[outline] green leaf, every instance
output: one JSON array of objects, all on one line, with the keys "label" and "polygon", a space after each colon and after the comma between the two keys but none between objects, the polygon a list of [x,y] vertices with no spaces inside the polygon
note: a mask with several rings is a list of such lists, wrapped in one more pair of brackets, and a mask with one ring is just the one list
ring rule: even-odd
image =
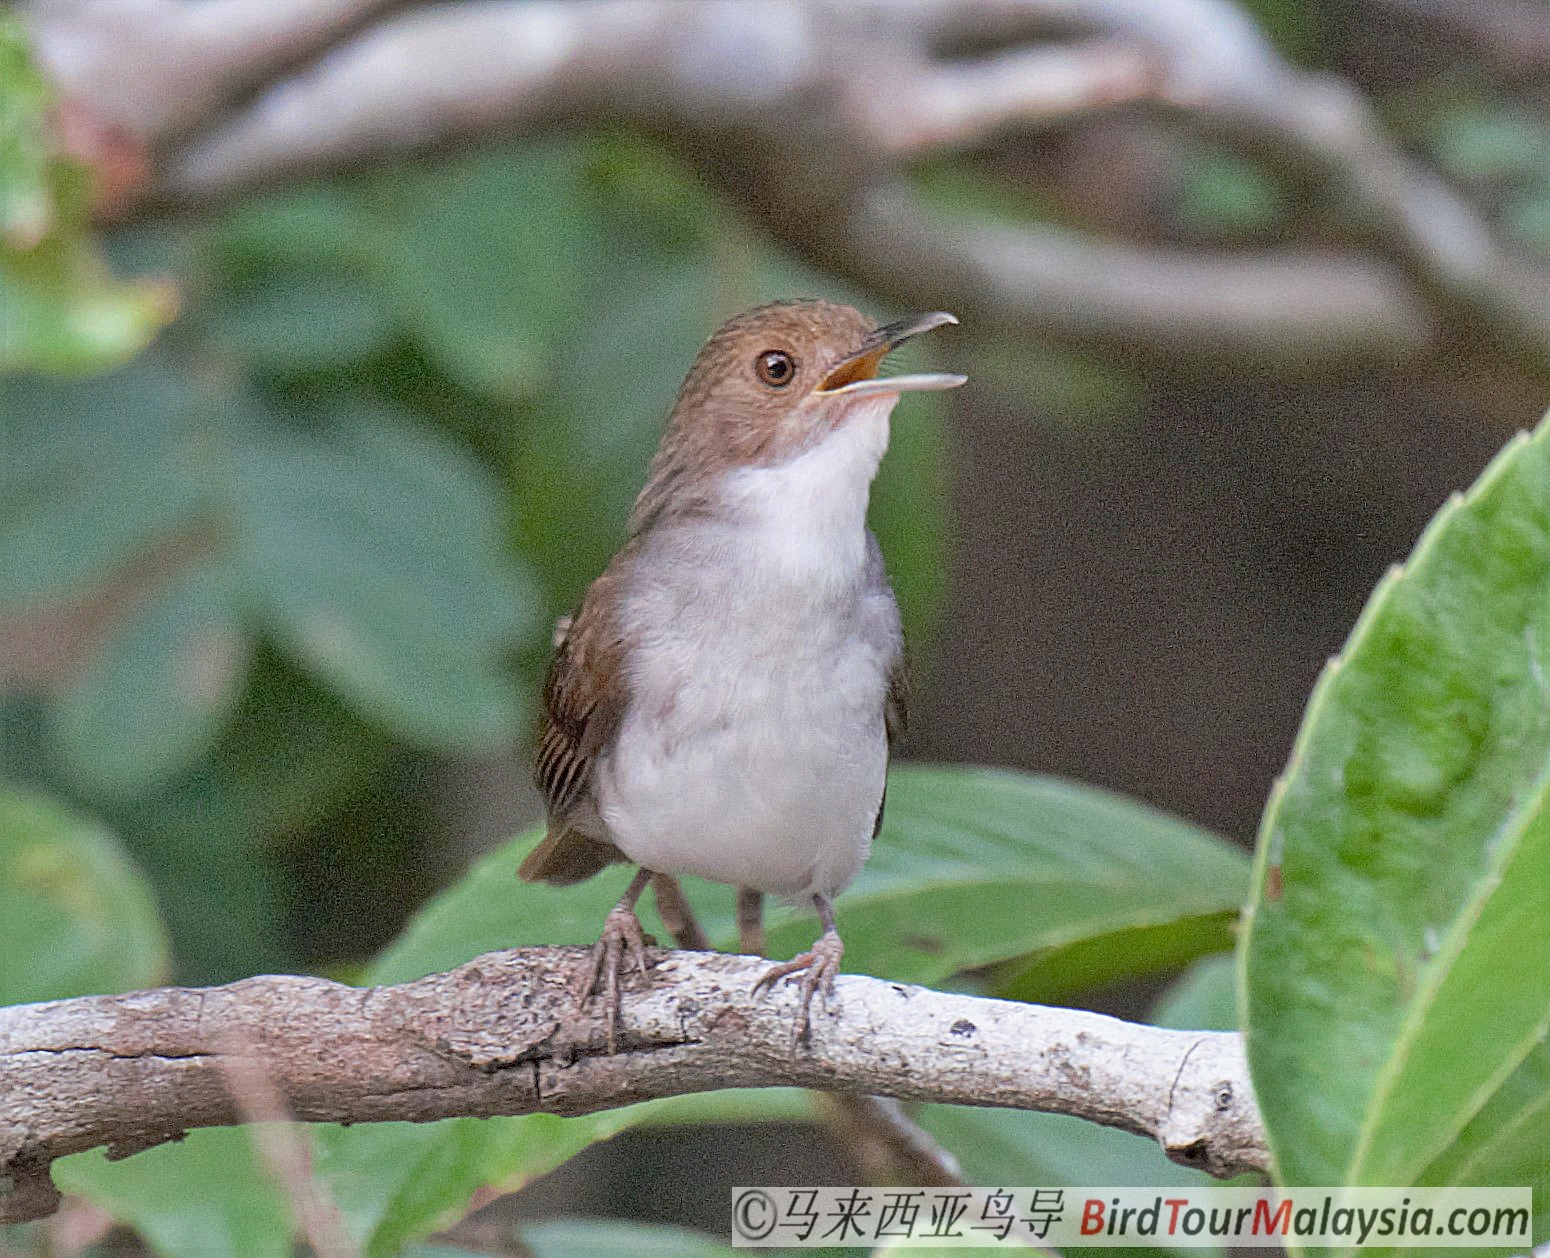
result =
[{"label": "green leaf", "polygon": [[521,725],[516,689],[503,672],[503,657],[534,624],[531,592],[515,559],[505,553],[495,526],[499,492],[461,452],[385,412],[341,424],[343,441],[334,446],[299,442],[247,447],[234,454],[238,536],[237,564],[258,610],[300,661],[364,712],[408,739],[451,751],[474,752],[510,742]]},{"label": "green leaf", "polygon": [[595,1143],[642,1122],[743,1121],[773,1117],[811,1117],[804,1095],[791,1089],[765,1089],[663,1100],[575,1118],[540,1113],[519,1118],[452,1119],[426,1124],[384,1123],[316,1129],[317,1175],[342,1210],[348,1229],[370,1258],[388,1258],[410,1241],[452,1224],[465,1213],[473,1193],[488,1186],[513,1192]]},{"label": "green leaf", "polygon": [[662,264],[634,268],[625,296],[612,301],[564,347],[556,373],[557,386],[534,404],[514,453],[513,466],[518,531],[525,551],[532,554],[561,606],[572,607],[622,542],[629,513],[685,372],[709,330],[710,278],[703,266]]},{"label": "green leaf", "polygon": [[[711,1236],[686,1228],[651,1223],[615,1220],[560,1219],[516,1224],[513,1234],[522,1254],[537,1258],[735,1258],[737,1252]],[[404,1251],[404,1258],[481,1258],[471,1251],[439,1245],[415,1245]]]},{"label": "green leaf", "polygon": [[109,1161],[100,1149],[61,1159],[53,1165],[54,1180],[63,1192],[83,1196],[117,1220],[133,1227],[160,1258],[292,1258],[293,1226],[289,1207],[280,1191],[265,1174],[245,1128],[206,1128],[190,1131],[181,1141],[156,1146],[119,1161]]},{"label": "green leaf", "polygon": [[1500,184],[1542,180],[1546,162],[1550,162],[1550,127],[1533,112],[1492,101],[1474,100],[1446,106],[1431,122],[1431,142],[1437,161],[1450,174],[1461,181],[1484,184]]},{"label": "green leaf", "polygon": [[519,1239],[535,1258],[734,1258],[736,1251],[712,1237],[690,1229],[645,1223],[593,1220],[558,1220],[520,1224],[518,1231]]},{"label": "green leaf", "polygon": [[[1012,773],[902,766],[891,775],[888,818],[869,869],[839,904],[849,969],[926,982],[1040,947],[1058,948],[1093,931],[1109,935],[1122,923],[1236,903],[1247,860],[1204,832],[1110,795]],[[340,1140],[363,1140],[358,1157],[386,1166],[424,1165],[423,1174],[403,1173],[405,1191],[436,1195],[437,1208],[407,1207],[399,1196],[364,1204],[359,1217],[383,1221],[384,1235],[420,1235],[453,1213],[487,1174],[498,1181],[535,1175],[588,1143],[637,1122],[790,1115],[798,1101],[783,1089],[733,1097],[682,1098],[584,1118],[538,1123],[545,1116],[488,1122],[477,1133],[415,1136],[424,1145],[414,1158],[369,1147],[374,1133],[342,1132]],[[564,890],[519,883],[514,868],[539,835],[531,832],[481,859],[460,882],[425,908],[370,969],[371,983],[403,982],[462,963],[483,951],[532,945],[591,943],[625,878],[606,874]],[[729,945],[733,935],[730,889],[691,881],[686,890],[711,936]],[[775,931],[776,947],[795,951],[811,942],[812,925],[794,920]],[[934,931],[939,941],[927,944],[921,933]]]},{"label": "green leaf", "polygon": [[488,1184],[512,1192],[589,1145],[630,1125],[632,1120],[617,1111],[572,1120],[542,1113],[521,1118],[453,1119],[427,1124],[392,1123],[318,1128],[316,1174],[344,1215],[346,1225],[369,1258],[391,1258],[410,1241],[452,1224],[466,1212],[472,1193]]},{"label": "green leaf", "polygon": [[8,13],[0,13],[0,218],[0,372],[33,369],[72,371],[101,367],[134,354],[172,315],[175,303],[170,290],[156,282],[123,283],[113,278],[88,230],[91,207],[91,172],[57,153],[48,119],[54,95],[32,60],[22,20]]},{"label": "green leaf", "polygon": [[1232,948],[1238,912],[1234,909],[1186,915],[1157,925],[1120,926],[1109,933],[1095,933],[1089,937],[1000,967],[995,973],[995,988],[998,995],[1042,1003],[1059,1003],[1096,988],[1134,976],[1179,968],[1200,956]]},{"label": "green leaf", "polygon": [[1007,1185],[1197,1186],[1215,1183],[1207,1174],[1182,1167],[1168,1160],[1152,1140],[1069,1116],[993,1108],[928,1104],[920,1107],[917,1116],[921,1124],[959,1157],[968,1181],[981,1186]]},{"label": "green leaf", "polygon": [[150,986],[165,977],[168,967],[167,944],[149,889],[115,838],[99,825],[36,796],[0,786],[0,958],[0,1005],[122,991]]},{"label": "green leaf", "polygon": [[1452,1144],[1428,1167],[1420,1182],[1430,1186],[1464,1184],[1488,1186],[1501,1185],[1530,1185],[1533,1189],[1532,1235],[1539,1239],[1550,1233],[1550,1194],[1543,1134],[1550,1126],[1550,1045],[1538,1045],[1468,1121]]},{"label": "green leaf", "polygon": [[319,181],[283,189],[262,191],[232,206],[227,214],[211,226],[203,241],[227,282],[243,283],[261,276],[275,266],[294,272],[343,269],[364,272],[375,258],[376,230],[372,219],[346,181]]},{"label": "green leaf", "polygon": [[1522,1126],[1522,1110],[1544,1111],[1550,964],[1550,691],[1545,661],[1550,635],[1550,426],[1510,443],[1465,496],[1455,496],[1430,523],[1407,563],[1380,582],[1344,649],[1320,679],[1285,773],[1262,823],[1244,960],[1249,1059],[1280,1177],[1289,1184],[1500,1183],[1480,1175],[1491,1168],[1518,1166],[1543,1192],[1550,1182],[1540,1126]]},{"label": "green leaf", "polygon": [[[993,769],[901,765],[891,773],[883,830],[859,880],[838,902],[838,918],[846,943],[846,969],[899,980],[934,985],[963,970],[1024,958],[1037,962],[1051,987],[1060,977],[1061,957],[1078,957],[1082,945],[1181,922],[1204,922],[1192,948],[1171,946],[1161,959],[1138,949],[1129,958],[1134,973],[1221,946],[1220,923],[1243,898],[1247,857],[1207,831],[1120,796],[1071,782]],[[775,926],[769,937],[772,956],[797,951],[811,943],[812,926],[805,921]]]},{"label": "green leaf", "polygon": [[1237,964],[1235,955],[1225,953],[1202,958],[1196,962],[1162,995],[1149,1020],[1155,1025],[1177,1029],[1230,1031],[1238,1029]]},{"label": "green leaf", "polygon": [[218,305],[204,317],[204,326],[217,348],[246,360],[259,370],[284,374],[345,367],[384,350],[396,331],[380,298],[363,280],[337,270],[284,270],[277,268],[235,291],[221,293]]},{"label": "green leaf", "polygon": [[[155,880],[177,948],[179,979],[190,983],[228,982],[258,972],[289,971],[302,964],[294,933],[298,894],[275,847],[341,810],[357,811],[393,763],[393,748],[386,735],[348,711],[340,701],[278,658],[274,649],[261,647],[256,653],[236,715],[207,757],[170,781],[113,803],[115,822]],[[300,894],[316,902],[315,887]]]},{"label": "green leaf", "polygon": [[[1198,1187],[1215,1183],[1209,1176],[1171,1163],[1152,1140],[1068,1116],[963,1106],[924,1105],[916,1115],[922,1125],[960,1159],[968,1183],[984,1187]],[[1068,1254],[1114,1254],[1114,1249],[1063,1249]],[[1222,1252],[1217,1247],[1173,1251],[1198,1255]]]},{"label": "green leaf", "polygon": [[[901,765],[891,772],[883,831],[859,880],[837,903],[840,926],[846,941],[846,969],[908,982],[935,983],[966,970],[1047,950],[1056,956],[1088,939],[1109,938],[1127,928],[1220,915],[1239,901],[1247,868],[1246,856],[1203,830],[1121,797],[1072,783],[999,770]],[[535,830],[481,859],[465,878],[421,913],[372,968],[373,982],[399,982],[448,968],[494,948],[593,942],[622,887],[621,877],[604,875],[564,889],[518,883],[513,874],[521,856],[540,836]],[[735,943],[731,890],[689,879],[685,889],[712,939],[725,948]],[[778,923],[771,931],[771,956],[810,945],[814,927],[805,916]]]},{"label": "green leaf", "polygon": [[72,679],[50,708],[52,726],[68,769],[90,790],[113,794],[130,793],[177,775],[207,753],[235,709],[248,663],[248,642],[236,621],[228,583],[214,569],[200,568],[154,593],[121,624],[83,673]]},{"label": "green leaf", "polygon": [[382,177],[364,197],[383,225],[383,277],[405,320],[451,375],[470,388],[504,400],[529,396],[547,378],[554,330],[574,324],[587,288],[576,279],[609,255],[609,241],[586,207],[587,144],[563,140],[519,149],[494,149]]},{"label": "green leaf", "polygon": [[28,604],[62,596],[109,577],[115,570],[192,522],[210,503],[198,466],[206,424],[188,387],[158,358],[147,356],[120,370],[81,381],[60,382],[29,376],[6,381],[0,399],[0,539],[0,604]]}]

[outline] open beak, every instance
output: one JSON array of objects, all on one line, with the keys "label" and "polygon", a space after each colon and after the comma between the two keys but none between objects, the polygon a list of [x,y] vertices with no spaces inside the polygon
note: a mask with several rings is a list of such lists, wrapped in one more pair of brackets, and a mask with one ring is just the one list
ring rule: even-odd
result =
[{"label": "open beak", "polygon": [[952,373],[926,373],[879,378],[877,373],[889,352],[913,336],[947,325],[957,325],[958,319],[950,313],[939,311],[885,325],[868,334],[859,350],[841,362],[829,372],[815,390],[818,395],[852,397],[956,388],[966,382],[966,376]]}]

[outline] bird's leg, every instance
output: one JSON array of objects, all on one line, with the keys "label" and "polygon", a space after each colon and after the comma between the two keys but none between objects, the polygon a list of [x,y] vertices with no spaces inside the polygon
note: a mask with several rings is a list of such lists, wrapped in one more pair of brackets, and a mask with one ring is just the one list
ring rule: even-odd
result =
[{"label": "bird's leg", "polygon": [[745,954],[763,956],[765,948],[765,938],[762,916],[763,893],[755,889],[742,886],[737,895],[736,916],[740,951]]},{"label": "bird's leg", "polygon": [[658,912],[665,927],[679,948],[694,951],[711,951],[711,944],[698,922],[678,880],[670,874],[653,873],[651,883]]},{"label": "bird's leg", "polygon": [[810,1028],[810,1007],[814,993],[822,989],[826,1005],[832,996],[843,952],[843,943],[837,930],[832,905],[827,897],[814,894],[813,901],[824,929],[810,951],[802,953],[790,961],[774,966],[759,979],[754,988],[755,994],[763,987],[772,986],[782,978],[802,973],[801,1004],[796,1024],[794,1038],[798,1043],[807,1039]]},{"label": "bird's leg", "polygon": [[625,892],[606,916],[602,934],[572,985],[572,993],[583,1008],[601,981],[603,985],[605,1030],[609,1054],[616,1052],[616,1034],[620,1005],[619,981],[621,972],[633,961],[644,980],[647,975],[644,936],[634,907],[653,874],[644,868],[638,870]]}]

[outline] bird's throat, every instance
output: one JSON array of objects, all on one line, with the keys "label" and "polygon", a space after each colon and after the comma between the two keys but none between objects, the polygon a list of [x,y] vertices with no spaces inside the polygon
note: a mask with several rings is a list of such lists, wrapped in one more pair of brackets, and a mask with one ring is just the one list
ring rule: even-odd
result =
[{"label": "bird's throat", "polygon": [[733,469],[724,478],[721,495],[731,524],[757,535],[756,545],[766,563],[789,572],[795,577],[827,583],[854,575],[864,561],[866,518],[870,489],[888,441],[888,417],[897,398],[877,397],[855,403],[837,426],[815,444],[788,459],[772,465]]}]

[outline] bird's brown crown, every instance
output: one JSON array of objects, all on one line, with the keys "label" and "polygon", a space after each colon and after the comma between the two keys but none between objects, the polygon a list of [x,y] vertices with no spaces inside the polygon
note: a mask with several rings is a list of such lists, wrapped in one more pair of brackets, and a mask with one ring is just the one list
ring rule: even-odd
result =
[{"label": "bird's brown crown", "polygon": [[819,300],[777,302],[752,309],[729,320],[705,343],[686,376],[668,424],[668,433],[687,427],[710,428],[729,459],[738,463],[757,462],[787,452],[786,447],[803,444],[808,436],[794,415],[837,365],[861,351],[877,324],[851,307]]},{"label": "bird's brown crown", "polygon": [[[819,300],[782,301],[754,308],[730,319],[705,343],[684,379],[636,512],[637,528],[653,515],[665,489],[736,466],[776,462],[807,446],[835,423],[844,410],[843,402],[817,395],[839,366],[853,360],[862,364],[878,325],[850,306]],[[868,375],[877,364],[864,363]]]}]

